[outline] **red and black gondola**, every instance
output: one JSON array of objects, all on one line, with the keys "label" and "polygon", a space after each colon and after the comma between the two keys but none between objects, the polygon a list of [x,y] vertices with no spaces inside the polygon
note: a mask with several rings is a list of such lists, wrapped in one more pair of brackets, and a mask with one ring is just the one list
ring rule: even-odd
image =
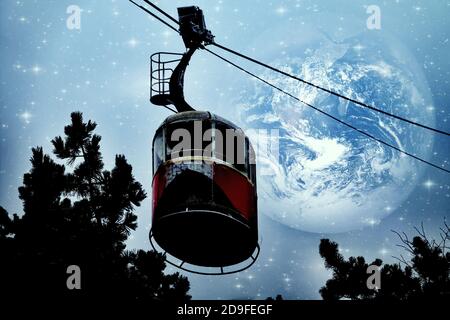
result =
[{"label": "red and black gondola", "polygon": [[[173,115],[166,119],[156,132],[153,142],[153,218],[152,223],[153,235],[160,246],[172,255],[181,260],[195,265],[213,267],[222,267],[239,263],[251,256],[258,244],[257,220],[256,166],[254,160],[254,152],[249,140],[240,129],[230,122],[211,113],[198,111],[188,111]],[[199,134],[195,130],[195,126],[201,127],[202,138],[210,132],[216,133],[210,135],[212,141],[202,141],[201,149],[194,149],[193,143],[191,148],[174,151],[180,142],[173,138],[174,133],[181,129],[192,137]],[[214,139],[218,134],[225,138],[220,149]],[[239,154],[245,155],[239,162]],[[232,145],[234,150],[225,150]],[[225,139],[234,139],[231,143]]]},{"label": "red and black gondola", "polygon": [[[182,269],[198,273],[221,274],[236,272],[245,269],[254,263],[259,253],[258,236],[256,171],[255,154],[249,139],[240,128],[229,121],[207,111],[196,111],[184,100],[184,73],[193,53],[204,45],[213,41],[213,36],[206,28],[202,11],[197,7],[184,7],[178,9],[181,35],[188,51],[183,54],[161,52],[153,54],[151,58],[151,80],[150,99],[153,104],[163,106],[174,105],[178,112],[165,120],[157,130],[153,139],[152,226],[150,233],[150,240],[153,247],[155,241],[164,252],[168,262]],[[182,266],[186,263],[199,267],[220,268],[220,272],[205,272]],[[242,263],[246,264],[229,271],[224,271],[224,267],[235,266]],[[167,254],[181,261],[176,263],[168,259]]]}]

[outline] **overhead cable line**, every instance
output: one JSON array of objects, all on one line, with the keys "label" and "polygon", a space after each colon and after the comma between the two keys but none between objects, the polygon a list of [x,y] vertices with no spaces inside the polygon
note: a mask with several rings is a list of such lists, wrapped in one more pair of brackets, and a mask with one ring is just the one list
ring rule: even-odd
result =
[{"label": "overhead cable line", "polygon": [[265,63],[233,50],[214,42],[213,45],[221,49],[238,56],[249,61],[286,76],[323,91],[348,101],[365,108],[381,113],[385,115],[408,123],[443,135],[450,136],[450,133],[448,132],[431,127],[388,112],[354,99],[341,94],[308,81],[269,65]]},{"label": "overhead cable line", "polygon": [[178,112],[174,109],[166,105],[163,105],[163,107],[173,112],[173,113],[177,113]]},{"label": "overhead cable line", "polygon": [[205,50],[220,59],[226,62],[236,68],[279,91],[298,101],[322,114],[364,135],[375,141],[380,143],[414,159],[450,174],[450,171],[438,165],[421,158],[401,149],[370,134],[330,114],[316,107],[311,104],[304,101],[299,98],[275,85],[251,72],[236,64],[222,56],[206,48]]},{"label": "overhead cable line", "polygon": [[[178,29],[167,22],[146,8],[140,5],[134,1],[133,0],[129,0],[130,2],[152,16],[153,17],[167,26],[179,34],[180,33]],[[157,8],[156,5],[155,5],[150,2],[146,0],[144,0],[145,2],[150,4],[156,8]],[[158,11],[163,12],[162,10],[158,8]],[[166,15],[169,15],[165,13],[163,13]]]},{"label": "overhead cable line", "polygon": [[158,7],[158,6],[147,0],[142,0],[146,3],[168,18],[172,21],[179,25],[179,21],[175,19],[175,18],[170,15],[163,10]]}]

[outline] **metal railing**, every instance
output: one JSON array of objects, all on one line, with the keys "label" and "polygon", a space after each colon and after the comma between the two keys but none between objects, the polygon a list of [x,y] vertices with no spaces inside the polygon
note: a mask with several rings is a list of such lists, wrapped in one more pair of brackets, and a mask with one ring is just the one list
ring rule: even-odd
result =
[{"label": "metal railing", "polygon": [[150,60],[151,60],[150,67],[150,100],[153,104],[160,105],[166,105],[170,104],[170,79],[175,68],[181,59],[183,55],[179,53],[165,52],[158,52],[151,55]]}]

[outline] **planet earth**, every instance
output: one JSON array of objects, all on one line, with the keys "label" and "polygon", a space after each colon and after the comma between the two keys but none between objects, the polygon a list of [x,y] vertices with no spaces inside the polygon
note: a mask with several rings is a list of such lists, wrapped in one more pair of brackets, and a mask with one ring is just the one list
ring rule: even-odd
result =
[{"label": "planet earth", "polygon": [[[299,230],[320,233],[337,233],[377,225],[388,215],[396,211],[417,184],[424,169],[423,164],[330,119],[282,93],[260,82],[255,81],[248,84],[236,100],[242,111],[239,118],[257,150],[259,210],[280,223]],[[368,32],[336,41],[322,34],[302,44],[285,44],[278,57],[268,63],[306,80],[394,114],[432,126],[435,121],[434,109],[428,86],[420,68],[410,52],[396,39]],[[433,136],[425,131],[379,113],[359,106],[274,72],[261,70],[260,76],[305,101],[360,129],[401,149],[427,159],[433,143]]]}]

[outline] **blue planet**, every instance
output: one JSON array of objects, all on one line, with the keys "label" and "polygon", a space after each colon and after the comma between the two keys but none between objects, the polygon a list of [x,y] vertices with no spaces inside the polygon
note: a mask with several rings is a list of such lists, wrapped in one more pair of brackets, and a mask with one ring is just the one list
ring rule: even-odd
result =
[{"label": "blue planet", "polygon": [[[293,228],[311,232],[328,233],[343,232],[379,224],[382,219],[394,211],[408,196],[419,180],[424,165],[311,109],[286,95],[259,82],[255,82],[246,88],[245,93],[240,96],[238,103],[245,111],[241,113],[241,120],[247,130],[260,129],[254,139],[267,146],[267,140],[277,140],[276,152],[258,152],[258,162],[261,169],[258,182],[260,210],[275,220]],[[316,32],[317,37],[301,43],[284,44],[285,49],[281,58],[273,60],[271,64],[313,83],[340,93],[388,112],[431,125],[435,123],[434,109],[428,86],[411,54],[402,47],[399,40],[367,32],[338,41],[333,40],[325,34]],[[262,77],[299,98],[380,139],[408,152],[425,157],[432,146],[433,138],[430,134],[372,110],[361,107],[297,81],[272,72],[261,72]],[[270,133],[261,135],[261,129],[278,131],[278,139]]]}]

